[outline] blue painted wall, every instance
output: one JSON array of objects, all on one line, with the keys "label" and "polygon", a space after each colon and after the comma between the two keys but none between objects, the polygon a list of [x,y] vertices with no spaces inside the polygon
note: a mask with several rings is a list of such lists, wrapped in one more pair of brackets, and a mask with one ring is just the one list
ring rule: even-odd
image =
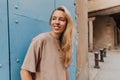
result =
[{"label": "blue painted wall", "polygon": [[[49,20],[51,13],[54,9],[56,7],[60,5],[63,5],[67,7],[71,13],[73,18],[75,18],[74,4],[74,0],[64,1],[66,0],[59,0],[61,1],[55,0],[0,0],[0,39],[0,55],[3,55],[1,56],[0,57],[0,79],[3,80],[20,80],[20,73],[19,73],[21,65],[22,65],[26,52],[33,37],[34,37],[40,33],[43,32],[50,31]],[[73,63],[71,67],[69,68],[70,76],[70,80],[75,80],[76,75],[76,50],[75,46],[74,46]]]},{"label": "blue painted wall", "polygon": [[8,44],[9,46],[8,39],[8,24],[7,9],[7,0],[0,0],[0,80],[9,80],[9,49]]}]

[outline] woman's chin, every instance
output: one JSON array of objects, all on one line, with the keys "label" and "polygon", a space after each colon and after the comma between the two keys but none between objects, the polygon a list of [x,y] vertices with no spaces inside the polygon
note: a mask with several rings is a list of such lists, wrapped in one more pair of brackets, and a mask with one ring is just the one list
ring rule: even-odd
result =
[{"label": "woman's chin", "polygon": [[61,31],[52,31],[57,34],[61,34]]}]

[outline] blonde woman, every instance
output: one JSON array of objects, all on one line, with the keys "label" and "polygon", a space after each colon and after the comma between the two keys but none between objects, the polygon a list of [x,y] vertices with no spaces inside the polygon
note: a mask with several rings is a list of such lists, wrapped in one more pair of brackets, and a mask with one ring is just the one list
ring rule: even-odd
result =
[{"label": "blonde woman", "polygon": [[70,14],[68,10],[63,6],[56,8],[52,13],[52,14],[50,18],[50,23],[52,30],[51,32],[42,33],[40,34],[32,40],[31,44],[29,48],[26,56],[22,66],[21,68],[21,72],[20,72],[22,80],[69,80],[68,72],[67,68],[71,65],[72,61],[72,50],[73,36],[73,32],[74,28],[72,19]]}]

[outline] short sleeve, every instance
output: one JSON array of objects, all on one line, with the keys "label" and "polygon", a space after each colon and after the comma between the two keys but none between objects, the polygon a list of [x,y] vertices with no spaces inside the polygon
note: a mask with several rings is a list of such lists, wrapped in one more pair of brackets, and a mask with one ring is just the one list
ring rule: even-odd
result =
[{"label": "short sleeve", "polygon": [[40,70],[40,65],[42,50],[42,45],[43,47],[42,42],[41,40],[35,40],[33,39],[30,45],[24,60],[23,64],[21,68],[27,70],[31,72],[39,72]]}]

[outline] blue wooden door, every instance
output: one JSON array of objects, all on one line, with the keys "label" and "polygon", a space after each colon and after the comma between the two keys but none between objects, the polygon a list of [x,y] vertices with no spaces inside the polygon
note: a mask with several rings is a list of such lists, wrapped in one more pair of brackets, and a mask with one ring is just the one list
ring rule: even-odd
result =
[{"label": "blue wooden door", "polygon": [[49,23],[49,18],[51,13],[54,8],[54,0],[9,0],[9,19],[10,35],[10,56],[11,72],[11,80],[20,80],[20,75],[19,73],[21,65],[23,62],[26,52],[31,41],[33,37],[34,37],[40,33],[43,32],[49,31],[50,29]]},{"label": "blue wooden door", "polygon": [[0,0],[0,80],[9,80],[9,55],[8,40],[8,19],[7,10],[8,12],[7,5],[7,0]]},{"label": "blue wooden door", "polygon": [[[74,21],[75,24],[75,8],[74,1],[76,0],[56,0],[56,8],[58,6],[65,5],[63,6],[67,7],[68,11],[69,10]],[[76,46],[75,42],[76,42],[74,38],[74,43],[73,56],[73,61],[71,67],[69,68],[69,72],[70,80],[76,80]]]}]

